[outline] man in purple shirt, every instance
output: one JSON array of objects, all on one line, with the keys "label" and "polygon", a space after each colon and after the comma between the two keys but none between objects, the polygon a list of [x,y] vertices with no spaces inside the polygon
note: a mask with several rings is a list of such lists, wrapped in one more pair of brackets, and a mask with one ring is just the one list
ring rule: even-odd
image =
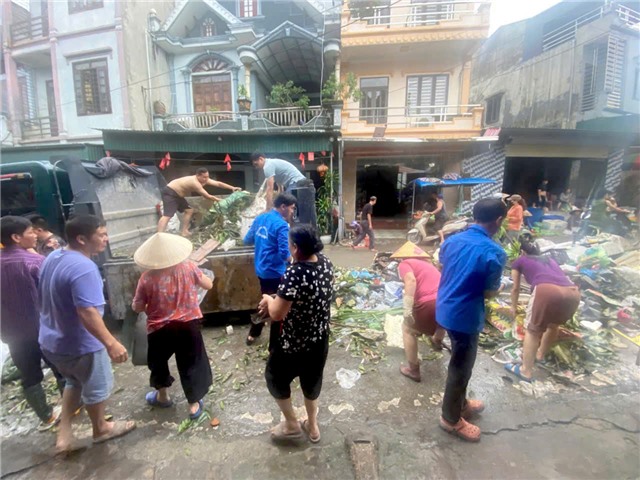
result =
[{"label": "man in purple shirt", "polygon": [[[43,377],[41,362],[43,358],[38,342],[39,317],[37,308],[38,302],[37,292],[40,267],[45,258],[40,255],[29,252],[37,244],[37,236],[30,221],[23,217],[5,216],[0,219],[0,240],[5,247],[0,252],[0,303],[1,309],[0,338],[8,345],[11,357],[20,374],[25,398],[43,423],[42,428],[53,427],[59,416],[59,408],[55,411],[47,402],[46,394],[42,386]],[[45,363],[50,366],[57,379],[60,390],[64,388],[63,380],[54,367],[45,359]]]},{"label": "man in purple shirt", "polygon": [[128,357],[126,350],[107,329],[102,318],[104,307],[103,283],[97,265],[91,260],[91,256],[103,252],[107,246],[108,238],[105,224],[99,218],[89,215],[78,215],[66,223],[65,232],[69,242],[68,249],[54,251],[47,257],[42,266],[39,288],[40,304],[40,323],[39,342],[44,355],[55,365],[66,380],[60,424],[56,445],[57,451],[64,452],[74,449],[71,421],[74,412],[82,399],[92,423],[94,444],[126,434],[135,428],[135,422],[109,422],[104,419],[105,402],[110,396],[113,385],[113,376],[111,362],[124,363]]}]

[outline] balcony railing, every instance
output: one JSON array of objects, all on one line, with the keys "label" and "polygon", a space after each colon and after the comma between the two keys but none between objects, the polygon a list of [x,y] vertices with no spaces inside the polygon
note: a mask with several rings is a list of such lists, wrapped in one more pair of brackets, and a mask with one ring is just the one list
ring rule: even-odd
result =
[{"label": "balcony railing", "polygon": [[318,106],[312,106],[305,109],[298,107],[290,107],[274,108],[257,110],[252,113],[250,118],[255,119],[262,119],[267,121],[276,126],[282,127],[299,126],[303,126],[322,114],[322,107]]},{"label": "balcony railing", "polygon": [[229,111],[219,111],[215,112],[202,112],[168,115],[165,119],[165,123],[181,126],[185,129],[206,129],[211,128],[223,121],[232,121],[236,119],[236,113]]},{"label": "balcony railing", "polygon": [[412,27],[437,25],[443,22],[458,21],[465,15],[472,15],[477,13],[477,7],[481,4],[490,2],[484,1],[471,2],[467,1],[432,1],[424,0],[420,1],[402,0],[395,2],[391,1],[386,5],[373,6],[368,0],[358,0],[351,3],[349,11],[351,19],[364,21],[369,25],[380,27]]},{"label": "balcony railing", "polygon": [[437,106],[422,106],[388,107],[359,108],[347,109],[345,111],[348,115],[348,120],[350,124],[353,122],[363,122],[369,125],[376,126],[385,126],[393,128],[421,128],[428,127],[439,124],[452,123],[456,118],[467,117],[472,117],[474,113],[473,110],[481,106],[479,105],[441,105]]},{"label": "balcony railing", "polygon": [[48,37],[49,33],[48,17],[31,17],[29,20],[17,22],[11,26],[11,38],[13,43],[15,43]]},{"label": "balcony railing", "polygon": [[35,140],[58,136],[58,132],[57,119],[49,117],[41,117],[37,118],[26,119],[21,122],[21,126],[22,140]]},{"label": "balcony railing", "polygon": [[[597,20],[601,18],[610,12],[610,6],[604,5],[579,17],[545,34],[543,38],[543,51],[547,51],[572,40],[576,37],[577,31],[580,27]],[[632,27],[637,26],[640,22],[640,12],[623,5],[616,5],[614,10],[616,14],[627,26]]]},{"label": "balcony railing", "polygon": [[227,129],[231,130],[252,129],[291,128],[289,127],[326,128],[328,116],[321,106],[312,106],[305,109],[298,107],[286,107],[255,110],[249,114],[231,112],[191,113],[166,115],[163,119],[164,127],[168,129],[187,130],[194,130],[203,129],[218,130]]}]

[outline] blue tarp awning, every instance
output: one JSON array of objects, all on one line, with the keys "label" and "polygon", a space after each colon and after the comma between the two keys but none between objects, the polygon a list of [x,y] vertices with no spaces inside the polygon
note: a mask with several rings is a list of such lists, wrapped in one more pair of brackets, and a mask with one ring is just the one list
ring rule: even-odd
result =
[{"label": "blue tarp awning", "polygon": [[443,179],[445,180],[425,177],[413,180],[411,183],[415,182],[416,186],[421,187],[441,187],[464,186],[472,186],[482,184],[487,184],[496,183],[496,181],[492,179],[477,177],[462,178],[455,180]]}]

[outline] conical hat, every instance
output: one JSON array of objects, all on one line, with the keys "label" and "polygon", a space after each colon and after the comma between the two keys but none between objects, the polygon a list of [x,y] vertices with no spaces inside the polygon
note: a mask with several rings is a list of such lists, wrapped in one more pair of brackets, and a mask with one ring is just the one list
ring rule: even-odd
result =
[{"label": "conical hat", "polygon": [[409,241],[408,240],[405,244],[392,254],[390,258],[422,258],[429,259],[432,257],[430,255],[421,249],[415,244]]},{"label": "conical hat", "polygon": [[189,257],[193,249],[192,243],[187,239],[177,235],[166,233],[156,233],[148,239],[138,248],[134,254],[134,262],[139,266],[145,269],[156,270],[166,268],[177,265]]}]

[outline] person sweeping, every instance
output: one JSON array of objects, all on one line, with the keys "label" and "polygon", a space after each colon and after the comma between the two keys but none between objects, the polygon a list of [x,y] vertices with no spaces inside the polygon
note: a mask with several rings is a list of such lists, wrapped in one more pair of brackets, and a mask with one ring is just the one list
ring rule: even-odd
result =
[{"label": "person sweeping", "polygon": [[193,248],[192,242],[182,237],[166,233],[156,233],[141,245],[134,254],[134,262],[146,271],[141,275],[131,307],[137,313],[143,312],[147,314],[148,349],[148,365],[150,372],[150,385],[154,390],[146,394],[146,402],[153,407],[168,408],[174,404],[168,392],[175,379],[170,373],[168,361],[174,353],[183,390],[189,405],[189,417],[195,421],[204,411],[203,399],[212,383],[212,373],[201,332],[200,320],[202,315],[198,299],[198,288],[210,290],[214,284],[194,263],[188,260]]}]

